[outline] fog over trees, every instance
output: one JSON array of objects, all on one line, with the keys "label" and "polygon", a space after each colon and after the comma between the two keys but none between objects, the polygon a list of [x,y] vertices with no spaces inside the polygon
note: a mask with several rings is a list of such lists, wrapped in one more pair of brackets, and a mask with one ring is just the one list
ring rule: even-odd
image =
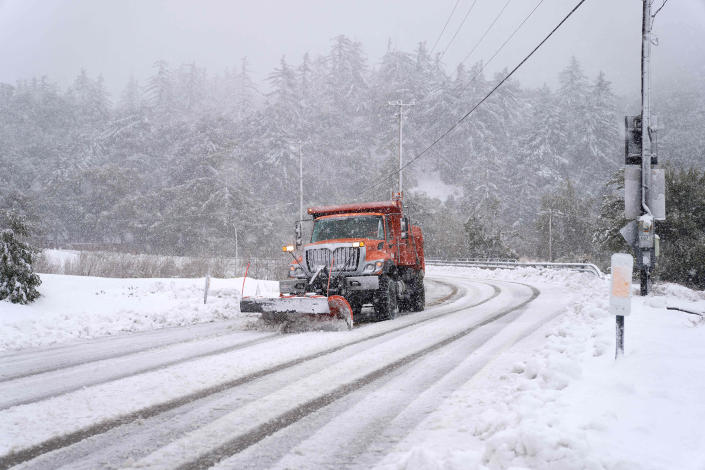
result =
[{"label": "fog over trees", "polygon": [[[284,57],[269,75],[267,87],[256,87],[246,58],[224,71],[208,71],[194,63],[174,64],[156,60],[151,76],[143,83],[130,79],[119,96],[109,96],[102,78],[82,69],[67,89],[60,88],[47,76],[0,85],[0,202],[38,220],[40,243],[46,246],[86,246],[158,254],[234,256],[236,231],[241,257],[277,257],[278,247],[292,239],[293,221],[298,217],[299,145],[304,159],[304,205],[387,199],[398,178],[374,186],[397,168],[397,110],[387,102],[400,99],[416,105],[406,110],[404,129],[405,161],[418,154],[459,119],[503,77],[484,75],[481,63],[448,68],[421,43],[413,52],[390,49],[380,60],[371,61],[359,44],[339,35],[325,56]],[[605,74],[587,76],[575,58],[560,71],[559,88],[525,88],[515,79],[506,83],[469,118],[404,173],[406,199],[424,229],[428,256],[467,256],[477,254],[477,243],[490,243],[497,253],[547,258],[545,209],[560,206],[566,214],[553,220],[555,259],[600,259],[598,212],[609,180],[623,163],[623,114],[638,114],[640,104],[632,97],[616,97]],[[688,89],[656,94],[655,105],[661,118],[660,159],[678,168],[705,167],[705,85],[698,83]],[[443,182],[442,190],[434,190],[434,182]],[[485,233],[487,240],[469,244]]]}]

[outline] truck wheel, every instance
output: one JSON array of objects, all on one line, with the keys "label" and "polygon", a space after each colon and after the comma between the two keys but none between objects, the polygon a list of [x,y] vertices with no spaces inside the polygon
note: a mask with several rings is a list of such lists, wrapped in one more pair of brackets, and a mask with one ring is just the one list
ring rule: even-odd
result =
[{"label": "truck wheel", "polygon": [[357,299],[355,300],[351,299],[350,298],[349,303],[353,312],[354,317],[358,319],[361,314],[362,308],[362,304],[363,305],[361,301]]},{"label": "truck wheel", "polygon": [[396,283],[391,278],[385,277],[380,279],[380,289],[374,303],[374,308],[377,321],[395,319],[399,311],[397,296]]},{"label": "truck wheel", "polygon": [[425,307],[425,290],[422,277],[418,276],[415,280],[413,284],[413,289],[411,293],[409,302],[412,311],[416,312],[423,311]]}]

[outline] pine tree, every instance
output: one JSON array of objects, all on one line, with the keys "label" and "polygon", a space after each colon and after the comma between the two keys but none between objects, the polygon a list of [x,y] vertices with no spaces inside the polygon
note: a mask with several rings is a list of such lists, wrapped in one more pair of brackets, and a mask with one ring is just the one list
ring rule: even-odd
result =
[{"label": "pine tree", "polygon": [[177,76],[178,80],[176,88],[180,103],[184,112],[194,115],[199,111],[204,101],[206,90],[206,73],[204,69],[199,67],[194,63],[181,65]]},{"label": "pine tree", "polygon": [[254,113],[255,97],[258,91],[251,77],[251,73],[248,64],[247,58],[243,57],[241,61],[240,71],[237,77],[237,84],[235,92],[236,114],[236,119],[241,120]]},{"label": "pine tree", "polygon": [[624,170],[620,169],[611,176],[602,189],[599,212],[592,236],[592,243],[596,250],[601,256],[603,264],[606,266],[612,253],[619,252],[631,252],[631,249],[618,231],[629,222],[624,218]]},{"label": "pine tree", "polygon": [[158,113],[167,113],[174,108],[174,85],[172,73],[167,62],[163,60],[159,60],[154,63],[154,67],[156,70],[155,74],[148,79],[146,90],[146,95],[152,108]]},{"label": "pine tree", "polygon": [[137,113],[140,109],[142,105],[142,95],[139,83],[133,76],[131,76],[126,87],[123,92],[119,103],[119,107],[122,113],[126,115],[131,115]]},{"label": "pine tree", "polygon": [[368,85],[365,76],[367,72],[366,60],[362,52],[362,48],[360,43],[352,41],[343,34],[333,39],[334,43],[326,59],[328,71],[325,84],[326,92],[337,112],[357,114],[369,107],[367,96]]},{"label": "pine tree", "polygon": [[611,89],[610,82],[606,80],[604,72],[600,72],[589,92],[586,108],[585,121],[586,125],[585,132],[584,165],[591,167],[591,173],[586,181],[588,188],[595,186],[589,182],[596,176],[603,178],[615,170],[620,156],[620,141],[618,133],[619,121],[616,114],[616,99]]},{"label": "pine tree", "polygon": [[0,258],[0,300],[8,299],[12,303],[28,304],[40,296],[37,288],[41,283],[39,276],[33,272],[32,263],[37,250],[22,240],[30,235],[31,228],[26,219],[22,216],[12,211],[3,211],[0,215]]},{"label": "pine tree", "polygon": [[588,134],[586,125],[587,103],[589,88],[587,78],[576,58],[572,57],[568,66],[560,72],[559,77],[558,103],[562,122],[566,132],[565,154],[570,166],[576,171],[581,171],[589,168],[584,152],[587,147],[587,138]]}]

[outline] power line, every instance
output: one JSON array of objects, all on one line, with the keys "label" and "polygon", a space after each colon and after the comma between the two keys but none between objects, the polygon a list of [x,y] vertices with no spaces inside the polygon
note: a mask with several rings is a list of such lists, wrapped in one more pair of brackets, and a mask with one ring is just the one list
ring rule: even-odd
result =
[{"label": "power line", "polygon": [[[655,19],[656,15],[661,11],[668,1],[669,0],[663,0],[663,2],[660,7],[656,10],[656,12],[651,15],[652,20],[654,19]],[[653,25],[653,21],[652,21],[652,25]]]},{"label": "power line", "polygon": [[512,0],[507,0],[507,1],[492,22],[485,31],[481,37],[475,45],[466,56],[462,59],[461,63],[466,61],[477,48],[484,39],[489,32],[496,23],[506,9],[509,4]]},{"label": "power line", "polygon": [[468,17],[474,8],[474,7],[477,2],[477,0],[473,0],[473,2],[464,17],[460,24],[456,30],[450,41],[446,47],[441,54],[441,57],[443,57],[452,44],[465,23]]},{"label": "power line", "polygon": [[[478,70],[476,74],[472,76],[463,89],[467,88],[485,69],[503,49],[530,18],[533,14],[538,8],[545,0],[539,0],[533,8],[520,23],[505,40],[487,61],[483,63],[482,67]],[[449,163],[441,154],[439,157]]]},{"label": "power line", "polygon": [[[468,80],[466,84],[461,90],[465,90],[470,84],[472,84],[477,77],[482,74],[487,67],[494,59],[504,48],[529,19],[538,8],[545,0],[539,0],[533,8],[527,15],[513,31],[497,49],[489,59],[483,63],[481,68]],[[464,62],[467,58],[469,55],[462,61]]]},{"label": "power line", "polygon": [[542,46],[578,9],[587,0],[580,0],[576,5],[551,31],[539,44],[494,87],[464,115],[454,124],[417,155],[402,166],[398,171],[394,171],[382,178],[362,192],[361,195],[369,192],[375,189],[402,170],[409,166],[426,154],[432,148],[453,131],[493,94],[501,86]]},{"label": "power line", "polygon": [[514,30],[500,46],[486,62],[484,62],[482,66],[478,72],[468,81],[468,85],[474,81],[485,69],[499,53],[505,47],[528,20],[533,14],[537,9],[545,0],[539,0],[538,2],[530,12]]},{"label": "power line", "polygon": [[439,35],[429,53],[429,55],[432,54],[438,44],[446,29],[456,9],[460,2],[460,0],[456,0],[456,2],[441,31]]}]

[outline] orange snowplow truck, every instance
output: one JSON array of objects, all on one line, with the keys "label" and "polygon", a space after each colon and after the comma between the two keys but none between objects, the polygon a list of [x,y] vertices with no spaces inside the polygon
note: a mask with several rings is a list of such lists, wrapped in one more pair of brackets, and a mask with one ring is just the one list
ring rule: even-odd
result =
[{"label": "orange snowplow truck", "polygon": [[289,268],[289,279],[281,281],[279,298],[242,297],[241,312],[259,312],[264,320],[287,321],[304,317],[308,319],[343,319],[349,328],[353,328],[353,318],[359,316],[365,303],[373,306],[375,320],[393,319],[401,311],[422,311],[425,305],[424,277],[425,269],[422,229],[413,225],[403,211],[401,200],[308,208],[308,213],[314,218],[310,244],[302,245],[300,221],[296,226],[297,246],[302,247],[302,253],[297,256],[293,254],[294,246],[284,247],[284,251],[291,252],[294,258]]},{"label": "orange snowplow truck", "polygon": [[[408,217],[404,214],[401,199],[391,201],[363,203],[308,208],[308,212],[313,218],[311,242],[303,246],[303,252],[289,267],[289,280],[279,282],[282,295],[304,296],[314,294],[325,296],[339,295],[345,298],[351,307],[354,316],[359,315],[364,304],[373,304],[376,320],[393,319],[399,311],[420,311],[424,309],[425,295],[423,282],[425,271],[423,234],[420,227],[412,225]],[[301,228],[297,223],[297,243],[300,243]]]}]

